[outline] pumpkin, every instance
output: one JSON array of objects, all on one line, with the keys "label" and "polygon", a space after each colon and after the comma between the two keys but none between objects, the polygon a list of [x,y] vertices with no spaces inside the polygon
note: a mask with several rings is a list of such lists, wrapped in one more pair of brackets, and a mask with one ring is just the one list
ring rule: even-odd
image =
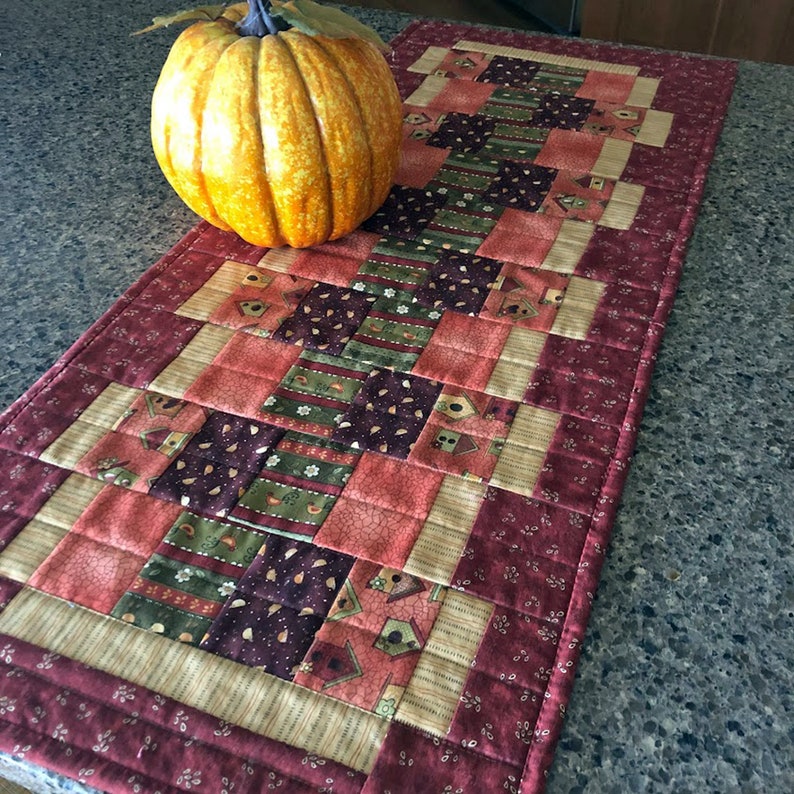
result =
[{"label": "pumpkin", "polygon": [[218,19],[196,22],[178,36],[164,64],[152,97],[151,131],[154,154],[169,184],[195,213],[221,229],[234,231],[247,242],[264,247],[289,246],[303,248],[347,235],[382,205],[393,183],[400,155],[402,113],[400,96],[388,65],[374,44],[359,37],[343,38],[309,34],[296,29],[280,29],[259,0],[226,8]]}]

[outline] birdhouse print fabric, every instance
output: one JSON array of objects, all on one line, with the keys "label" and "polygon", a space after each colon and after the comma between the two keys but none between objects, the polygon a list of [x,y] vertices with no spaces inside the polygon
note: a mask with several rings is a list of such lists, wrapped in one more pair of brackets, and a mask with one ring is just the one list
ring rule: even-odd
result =
[{"label": "birdhouse print fabric", "polygon": [[734,78],[734,64],[424,21],[407,27],[388,56],[404,100],[404,140],[397,180],[383,206],[348,237],[309,250],[261,249],[202,222],[141,278],[0,421],[1,749],[104,791],[188,792],[540,792],[550,765],[657,351]]}]

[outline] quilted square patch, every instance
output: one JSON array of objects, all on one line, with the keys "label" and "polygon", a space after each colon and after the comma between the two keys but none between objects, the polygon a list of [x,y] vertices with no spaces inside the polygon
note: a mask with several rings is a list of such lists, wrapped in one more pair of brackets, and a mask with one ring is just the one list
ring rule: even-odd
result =
[{"label": "quilted square patch", "polygon": [[362,450],[378,451],[395,457],[406,458],[427,420],[441,388],[438,382],[407,374],[378,370],[368,379],[339,424],[332,437],[334,440]]}]

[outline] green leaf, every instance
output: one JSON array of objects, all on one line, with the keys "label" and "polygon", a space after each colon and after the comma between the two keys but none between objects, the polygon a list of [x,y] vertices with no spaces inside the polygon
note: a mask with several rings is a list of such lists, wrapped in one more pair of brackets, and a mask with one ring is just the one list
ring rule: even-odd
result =
[{"label": "green leaf", "polygon": [[193,9],[176,12],[172,15],[155,17],[151,25],[145,28],[135,32],[131,35],[138,35],[169,26],[176,23],[199,20],[206,21],[213,21],[221,17],[227,7],[227,3],[222,5],[203,6]]},{"label": "green leaf", "polygon": [[374,30],[339,9],[320,5],[312,0],[271,0],[271,13],[282,18],[289,24],[298,30],[309,35],[323,35],[333,38],[360,38],[370,42],[382,51],[389,51],[389,47]]}]

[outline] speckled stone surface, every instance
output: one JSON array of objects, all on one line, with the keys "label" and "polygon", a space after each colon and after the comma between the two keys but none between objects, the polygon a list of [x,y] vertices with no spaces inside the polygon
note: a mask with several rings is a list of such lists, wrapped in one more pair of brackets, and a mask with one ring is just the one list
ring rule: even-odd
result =
[{"label": "speckled stone surface", "polygon": [[792,198],[782,185],[790,184],[794,157],[794,68],[744,62],[711,170],[696,230],[690,244],[677,301],[662,346],[631,469],[594,608],[563,735],[548,788],[550,794],[582,792],[710,792],[747,794],[794,791],[794,576],[792,541],[792,376],[794,337]]},{"label": "speckled stone surface", "polygon": [[[794,791],[794,572],[788,499],[792,491],[792,350],[794,346],[792,171],[794,160],[794,68],[742,62],[734,96],[712,168],[676,304],[661,351],[632,466],[594,607],[565,727],[548,786],[548,794],[648,792],[762,793]],[[0,407],[17,398],[142,273],[196,222],[161,178],[148,143],[148,100],[174,34],[169,30],[134,39],[128,34],[169,8],[162,0],[140,0],[132,7],[104,0],[88,0],[68,11],[42,0],[6,0],[0,35],[0,116],[2,120],[0,268]],[[40,792],[87,791],[0,755],[0,774]],[[388,39],[408,21],[402,15],[355,10]]]}]

